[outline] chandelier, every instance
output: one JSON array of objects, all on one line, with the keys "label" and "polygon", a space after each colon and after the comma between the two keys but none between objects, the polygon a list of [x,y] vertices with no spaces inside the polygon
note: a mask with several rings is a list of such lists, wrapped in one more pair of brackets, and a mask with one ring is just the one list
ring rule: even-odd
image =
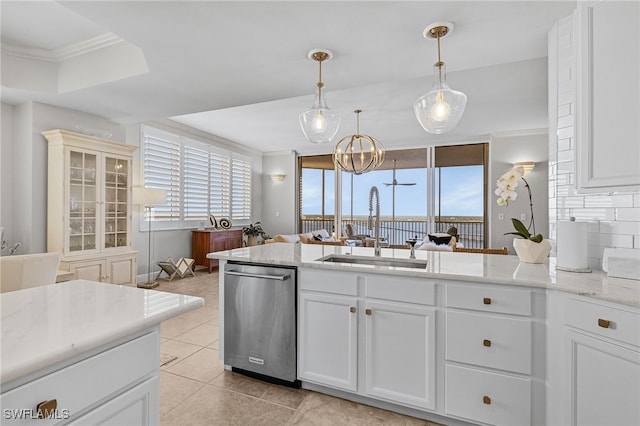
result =
[{"label": "chandelier", "polygon": [[344,137],[336,145],[333,152],[333,158],[334,164],[344,171],[358,175],[378,168],[384,162],[384,148],[382,144],[371,136],[360,134],[359,125],[359,115],[362,111],[358,109],[354,111],[356,114],[356,134]]}]

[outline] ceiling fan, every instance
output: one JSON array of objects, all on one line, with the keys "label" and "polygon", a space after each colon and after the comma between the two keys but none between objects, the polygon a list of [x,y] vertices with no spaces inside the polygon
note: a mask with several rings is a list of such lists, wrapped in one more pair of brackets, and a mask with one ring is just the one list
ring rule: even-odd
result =
[{"label": "ceiling fan", "polygon": [[417,183],[398,183],[396,177],[396,164],[397,160],[395,158],[393,161],[393,178],[391,183],[382,183],[386,186],[392,186],[392,224],[393,222],[392,229],[392,244],[397,244],[396,239],[396,232],[395,209],[395,194],[396,186],[413,186]]},{"label": "ceiling fan", "polygon": [[415,183],[398,183],[396,177],[396,159],[394,159],[393,162],[393,175],[392,182],[390,183],[382,183],[386,186],[399,186],[397,185],[406,186],[412,186],[417,184]]}]

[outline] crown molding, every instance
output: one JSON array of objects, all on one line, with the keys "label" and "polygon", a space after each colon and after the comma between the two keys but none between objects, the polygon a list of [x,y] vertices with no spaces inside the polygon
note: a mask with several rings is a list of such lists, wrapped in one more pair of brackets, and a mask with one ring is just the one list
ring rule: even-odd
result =
[{"label": "crown molding", "polygon": [[56,63],[61,62],[125,41],[124,39],[112,33],[108,33],[60,48],[50,50],[31,47],[24,47],[2,44],[0,50],[5,54],[26,59]]},{"label": "crown molding", "polygon": [[494,137],[498,138],[507,137],[529,136],[534,135],[548,134],[548,128],[540,128],[536,129],[530,129],[510,131],[498,132],[494,132]]}]

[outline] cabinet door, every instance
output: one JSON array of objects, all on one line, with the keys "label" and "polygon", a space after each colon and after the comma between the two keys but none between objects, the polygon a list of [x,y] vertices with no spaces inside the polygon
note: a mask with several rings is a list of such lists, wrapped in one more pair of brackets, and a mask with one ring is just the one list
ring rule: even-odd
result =
[{"label": "cabinet door", "polygon": [[636,1],[578,2],[578,37],[577,144],[578,188],[586,191],[597,192],[621,190],[636,191],[640,188],[640,171],[638,167],[640,130],[640,80],[638,76],[640,72],[640,4]]},{"label": "cabinet door", "polygon": [[154,377],[119,395],[69,424],[71,425],[82,425],[97,424],[106,426],[111,425],[151,426],[159,424],[159,385],[158,376]]},{"label": "cabinet door", "polygon": [[102,250],[108,250],[123,247],[128,247],[130,238],[130,212],[127,210],[130,202],[130,162],[128,158],[120,156],[110,155],[105,155],[103,168],[104,194],[104,213],[102,227],[103,234],[102,243]]},{"label": "cabinet door", "polygon": [[74,273],[74,279],[82,279],[101,282],[107,281],[106,262],[104,259],[97,260],[74,262],[69,263],[69,271]]},{"label": "cabinet door", "polygon": [[299,298],[299,326],[298,333],[299,349],[298,370],[300,379],[349,391],[357,391],[357,299],[352,297],[325,295],[301,292]]},{"label": "cabinet door", "polygon": [[431,409],[435,409],[435,309],[388,303],[367,301],[365,310],[366,326],[366,394],[419,407]]},{"label": "cabinet door", "polygon": [[68,191],[68,200],[66,200],[66,216],[69,220],[67,237],[65,243],[65,253],[73,254],[97,252],[99,247],[98,229],[100,225],[97,220],[99,195],[98,174],[98,156],[96,152],[88,151],[74,148],[65,150],[68,161],[66,171],[67,175],[65,179],[69,186]]},{"label": "cabinet door", "polygon": [[107,258],[107,282],[114,284],[130,284],[135,282],[136,278],[137,263],[135,255],[133,256]]},{"label": "cabinet door", "polygon": [[568,372],[571,396],[570,415],[572,425],[640,425],[640,364],[640,352],[634,351],[572,331],[567,331]]}]

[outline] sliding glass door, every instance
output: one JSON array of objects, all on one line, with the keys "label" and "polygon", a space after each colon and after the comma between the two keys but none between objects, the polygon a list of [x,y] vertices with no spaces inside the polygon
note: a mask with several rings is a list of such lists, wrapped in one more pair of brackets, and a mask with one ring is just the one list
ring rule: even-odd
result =
[{"label": "sliding glass door", "polygon": [[[380,194],[381,222],[381,235],[389,244],[404,244],[406,240],[414,237],[423,238],[428,232],[445,232],[452,226],[456,228],[465,247],[485,247],[486,189],[486,157],[487,143],[435,148],[433,193],[427,183],[427,149],[416,149],[387,152],[385,161],[381,168],[361,175],[341,172],[341,186],[338,190],[341,203],[336,203],[335,172],[331,155],[300,157],[300,190],[298,198],[300,204],[299,233],[322,228],[333,231],[336,204],[341,205],[340,235],[344,235],[345,224],[350,224],[356,234],[371,234],[366,223],[369,212],[369,192],[372,186],[376,186]],[[433,222],[428,217],[429,203],[433,203]]]}]

